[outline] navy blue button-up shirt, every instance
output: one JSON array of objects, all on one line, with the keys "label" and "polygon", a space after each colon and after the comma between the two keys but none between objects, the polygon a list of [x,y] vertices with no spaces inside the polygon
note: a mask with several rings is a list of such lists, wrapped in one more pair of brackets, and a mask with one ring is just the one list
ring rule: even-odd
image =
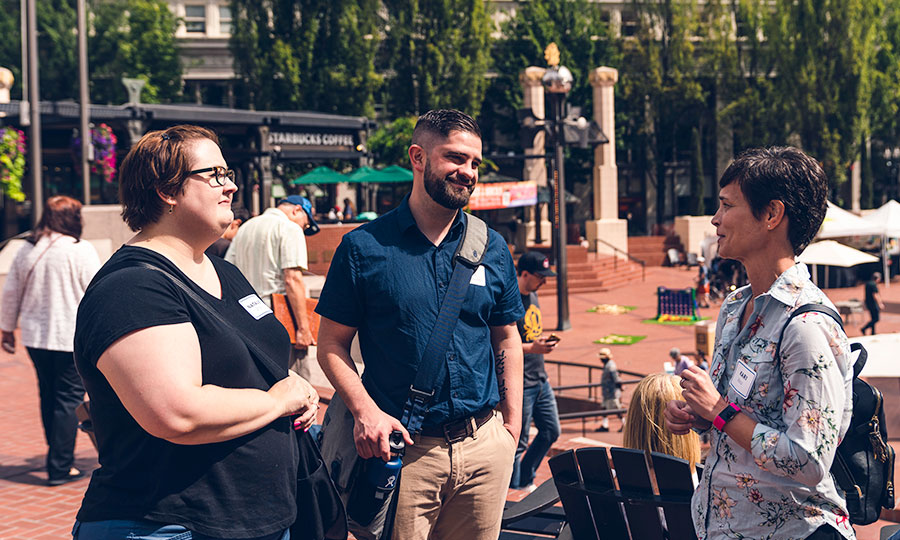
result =
[{"label": "navy blue button-up shirt", "polygon": [[[316,310],[322,316],[344,325],[357,328],[365,367],[362,383],[382,411],[399,418],[449,284],[453,268],[453,256],[464,231],[465,214],[459,211],[448,234],[438,246],[434,246],[419,230],[410,211],[407,198],[393,211],[345,235],[333,258]],[[490,327],[512,324],[524,315],[513,262],[506,244],[498,233],[489,229],[489,243],[482,265],[470,282],[457,325],[445,357],[442,380],[438,380],[433,401],[422,425],[433,426],[468,416],[499,402]]]}]

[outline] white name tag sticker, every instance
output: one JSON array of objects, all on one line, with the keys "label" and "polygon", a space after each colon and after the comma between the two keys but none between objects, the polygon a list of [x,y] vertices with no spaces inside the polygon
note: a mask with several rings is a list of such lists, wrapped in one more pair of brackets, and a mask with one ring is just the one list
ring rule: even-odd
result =
[{"label": "white name tag sticker", "polygon": [[756,373],[752,368],[742,360],[738,360],[735,371],[730,382],[730,386],[742,399],[747,399],[755,381]]},{"label": "white name tag sticker", "polygon": [[479,265],[472,277],[469,284],[481,286],[486,286],[486,281],[485,270],[483,265]]},{"label": "white name tag sticker", "polygon": [[254,319],[258,320],[268,314],[273,313],[271,309],[255,294],[252,294],[238,300],[240,304]]}]

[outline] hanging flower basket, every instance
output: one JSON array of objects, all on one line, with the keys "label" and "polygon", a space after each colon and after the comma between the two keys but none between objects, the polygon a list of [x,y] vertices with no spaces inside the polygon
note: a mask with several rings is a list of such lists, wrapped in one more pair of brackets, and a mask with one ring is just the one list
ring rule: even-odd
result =
[{"label": "hanging flower basket", "polygon": [[2,192],[11,199],[19,202],[24,201],[26,197],[22,189],[22,182],[25,172],[25,157],[26,153],[25,136],[23,132],[12,127],[0,128],[0,181]]},{"label": "hanging flower basket", "polygon": [[[112,183],[115,177],[117,164],[116,157],[116,147],[117,139],[111,127],[103,122],[91,129],[91,138],[94,149],[94,161],[90,163],[90,173],[98,175],[105,183]],[[81,135],[72,135],[72,148],[75,164],[75,168],[80,174],[81,154]]]}]

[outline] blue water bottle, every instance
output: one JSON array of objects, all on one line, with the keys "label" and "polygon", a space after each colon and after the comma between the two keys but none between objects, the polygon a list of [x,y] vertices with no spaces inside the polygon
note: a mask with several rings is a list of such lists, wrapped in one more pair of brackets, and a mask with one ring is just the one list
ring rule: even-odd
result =
[{"label": "blue water bottle", "polygon": [[391,458],[387,463],[377,456],[366,460],[363,473],[359,477],[348,502],[347,509],[351,518],[361,525],[365,526],[369,525],[379,512],[396,486],[402,466],[402,457],[405,452],[405,444],[401,431],[393,431],[389,439]]}]

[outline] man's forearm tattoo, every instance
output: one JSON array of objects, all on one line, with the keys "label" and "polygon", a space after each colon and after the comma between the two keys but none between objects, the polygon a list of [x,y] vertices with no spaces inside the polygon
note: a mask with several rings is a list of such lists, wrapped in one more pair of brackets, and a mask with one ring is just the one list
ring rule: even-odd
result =
[{"label": "man's forearm tattoo", "polygon": [[498,389],[500,401],[504,401],[506,397],[506,385],[504,377],[505,369],[506,350],[501,350],[496,358],[496,366],[495,370],[498,378]]}]

